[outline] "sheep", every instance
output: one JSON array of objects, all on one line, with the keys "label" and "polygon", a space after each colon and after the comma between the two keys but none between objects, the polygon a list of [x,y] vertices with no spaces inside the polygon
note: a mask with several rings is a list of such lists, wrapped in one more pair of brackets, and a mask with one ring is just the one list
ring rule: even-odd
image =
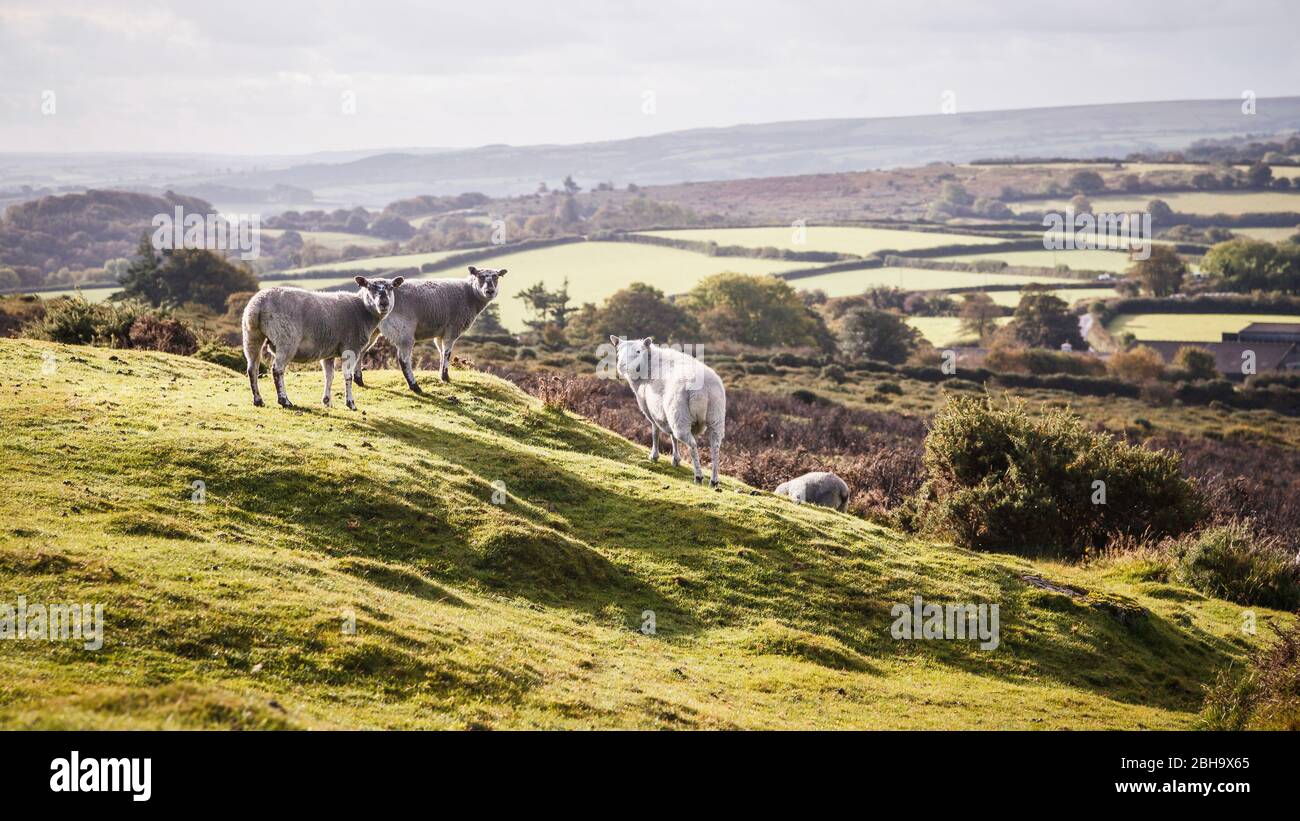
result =
[{"label": "sheep", "polygon": [[[440,353],[440,379],[449,383],[449,368],[454,344],[498,293],[498,279],[507,273],[506,269],[479,269],[469,265],[469,276],[464,279],[440,279],[411,283],[404,289],[402,298],[380,325],[381,334],[397,348],[398,361],[409,388],[416,393],[424,393],[415,380],[411,362],[415,340],[433,339]],[[364,387],[361,365],[358,360],[355,381]]]},{"label": "sheep", "polygon": [[710,484],[714,489],[719,486],[718,468],[719,452],[725,433],[726,395],[721,379],[715,371],[688,354],[665,347],[653,345],[653,337],[630,341],[613,335],[609,339],[615,347],[617,373],[627,379],[641,411],[651,425],[650,461],[657,461],[659,456],[659,431],[668,432],[672,439],[672,465],[680,465],[678,442],[684,443],[690,450],[696,484],[703,482],[696,437],[708,430],[712,467]]},{"label": "sheep", "polygon": [[817,505],[830,507],[843,512],[847,510],[850,493],[850,489],[845,481],[834,473],[826,472],[811,472],[781,484],[775,490],[776,494],[786,496],[797,502],[807,502]]},{"label": "sheep", "polygon": [[353,373],[360,354],[375,341],[380,323],[400,301],[396,299],[396,292],[405,279],[371,279],[358,276],[354,279],[362,289],[354,293],[324,293],[289,287],[275,287],[260,291],[247,304],[242,319],[243,343],[254,406],[263,406],[258,384],[258,372],[263,349],[269,347],[275,356],[272,371],[279,404],[283,407],[293,407],[284,388],[284,370],[291,361],[301,362],[319,360],[323,369],[325,385],[322,403],[330,407],[335,356],[343,356],[346,402],[348,409],[356,410],[352,392]]}]

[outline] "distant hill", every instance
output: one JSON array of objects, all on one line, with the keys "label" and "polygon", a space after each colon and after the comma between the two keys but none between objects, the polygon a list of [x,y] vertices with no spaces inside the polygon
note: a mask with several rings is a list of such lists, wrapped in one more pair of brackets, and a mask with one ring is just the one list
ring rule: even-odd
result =
[{"label": "distant hill", "polygon": [[310,189],[325,200],[375,205],[413,194],[479,191],[496,196],[529,193],[544,179],[553,185],[570,173],[587,188],[600,181],[639,185],[797,175],[925,164],[936,161],[962,162],[996,156],[1123,156],[1132,152],[1183,147],[1195,140],[1246,134],[1272,134],[1300,129],[1300,97],[1259,100],[1255,116],[1243,115],[1238,99],[1080,106],[928,116],[800,121],[689,130],[631,139],[570,145],[492,146],[427,154],[389,152],[341,163],[311,163],[255,174],[237,174],[222,181],[245,188],[281,184]]}]

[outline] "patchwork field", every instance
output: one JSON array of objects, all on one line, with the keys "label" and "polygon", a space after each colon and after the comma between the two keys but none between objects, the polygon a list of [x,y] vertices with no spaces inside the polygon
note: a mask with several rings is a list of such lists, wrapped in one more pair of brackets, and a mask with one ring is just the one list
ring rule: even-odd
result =
[{"label": "patchwork field", "polygon": [[1046,276],[1039,277],[895,267],[876,268],[833,273],[790,280],[790,285],[799,290],[823,290],[831,297],[855,295],[877,286],[901,288],[907,290],[934,290],[967,287],[980,287],[995,284],[1005,285],[1012,284],[1020,285],[1037,282],[1049,284],[1074,281],[1063,278]]},{"label": "patchwork field", "polygon": [[[1152,199],[1161,199],[1177,212],[1212,215],[1217,213],[1230,214],[1280,212],[1300,212],[1300,193],[1287,193],[1271,191],[1215,191],[1211,192],[1184,192],[1136,195],[1100,195],[1089,198],[1095,212],[1143,212]],[[1010,206],[1017,212],[1052,210],[1065,210],[1069,197],[1038,200],[1028,200],[1014,203]]]},{"label": "patchwork field", "polygon": [[[315,242],[325,247],[336,250],[349,246],[358,246],[370,248],[382,246],[391,241],[377,237],[365,235],[325,231],[298,231],[304,242]],[[262,228],[260,234],[277,239],[284,233],[286,229],[270,229]]]},{"label": "patchwork field", "polygon": [[343,262],[333,262],[292,269],[286,269],[285,273],[295,274],[319,271],[359,271],[418,267],[426,263],[439,262],[450,256],[464,253],[472,249],[460,249],[458,250],[371,257]]},{"label": "patchwork field", "polygon": [[[1070,305],[1081,300],[1092,300],[1112,298],[1116,295],[1115,290],[1110,288],[1089,288],[1087,289],[1065,289],[1050,292]],[[1012,291],[991,291],[987,293],[997,305],[1013,307],[1018,306],[1021,296],[1020,292]],[[960,294],[956,294],[956,298],[960,299]]]},{"label": "patchwork field", "polygon": [[1289,227],[1271,227],[1237,228],[1232,229],[1233,234],[1275,243],[1289,240],[1292,236],[1300,234],[1300,225]]},{"label": "patchwork field", "polygon": [[884,250],[907,251],[956,244],[995,244],[1007,241],[1002,238],[950,233],[881,229],[846,226],[807,226],[805,242],[796,242],[796,229],[789,226],[774,227],[666,230],[642,232],[646,235],[682,240],[706,242],[747,247],[772,247],[793,251],[846,253],[864,256]]},{"label": "patchwork field", "polygon": [[1220,341],[1223,333],[1235,333],[1253,322],[1300,322],[1300,316],[1261,314],[1124,314],[1113,319],[1106,328],[1113,334],[1131,333],[1139,340],[1162,341],[1196,341],[1201,342]]},{"label": "patchwork field", "polygon": [[1001,252],[986,254],[965,254],[941,258],[946,260],[975,263],[990,260],[1004,261],[1009,265],[1054,268],[1063,265],[1074,271],[1092,270],[1119,273],[1125,271],[1131,264],[1127,252],[1096,249],[1058,251],[1044,250]]},{"label": "patchwork field", "polygon": [[[963,334],[960,328],[961,319],[957,317],[908,317],[907,323],[921,332],[924,338],[938,348],[968,340],[969,334]],[[994,321],[1000,326],[1004,325],[1011,321],[1011,317],[1001,317]]]}]

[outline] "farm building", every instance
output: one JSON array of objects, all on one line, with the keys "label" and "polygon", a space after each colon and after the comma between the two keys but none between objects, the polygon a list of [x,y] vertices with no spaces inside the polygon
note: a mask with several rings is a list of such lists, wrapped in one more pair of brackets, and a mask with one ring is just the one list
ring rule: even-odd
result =
[{"label": "farm building", "polygon": [[1223,333],[1223,341],[1260,342],[1280,342],[1300,343],[1300,323],[1260,322],[1255,322],[1248,325],[1237,333]]},{"label": "farm building", "polygon": [[1217,370],[1226,377],[1238,379],[1245,378],[1242,369],[1246,351],[1254,352],[1256,373],[1286,370],[1300,370],[1300,343],[1264,341],[1228,341],[1218,342],[1172,341],[1155,341],[1135,342],[1134,346],[1142,345],[1154,349],[1168,363],[1172,363],[1180,349],[1187,347],[1199,348],[1210,351],[1214,356]]}]

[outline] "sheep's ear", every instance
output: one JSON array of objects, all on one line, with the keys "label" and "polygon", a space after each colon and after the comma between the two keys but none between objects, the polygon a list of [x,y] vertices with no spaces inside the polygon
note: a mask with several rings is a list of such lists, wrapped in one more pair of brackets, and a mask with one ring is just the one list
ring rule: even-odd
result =
[{"label": "sheep's ear", "polygon": [[405,280],[403,276],[399,276],[392,280],[392,287],[395,288],[399,287],[403,284]]},{"label": "sheep's ear", "polygon": [[620,344],[622,340],[618,336],[610,334],[609,338],[611,343],[616,347]]},{"label": "sheep's ear", "polygon": [[654,340],[653,336],[649,336],[643,339],[643,345],[647,346],[647,347],[653,344]]},{"label": "sheep's ear", "polygon": [[468,270],[470,274],[477,277],[479,273],[478,269],[474,266],[468,266]]},{"label": "sheep's ear", "polygon": [[368,287],[369,283],[367,279],[363,276],[358,275],[355,278],[355,283],[362,287]]},{"label": "sheep's ear", "polygon": [[506,275],[507,271],[507,269],[501,269],[497,271],[498,277]]}]

